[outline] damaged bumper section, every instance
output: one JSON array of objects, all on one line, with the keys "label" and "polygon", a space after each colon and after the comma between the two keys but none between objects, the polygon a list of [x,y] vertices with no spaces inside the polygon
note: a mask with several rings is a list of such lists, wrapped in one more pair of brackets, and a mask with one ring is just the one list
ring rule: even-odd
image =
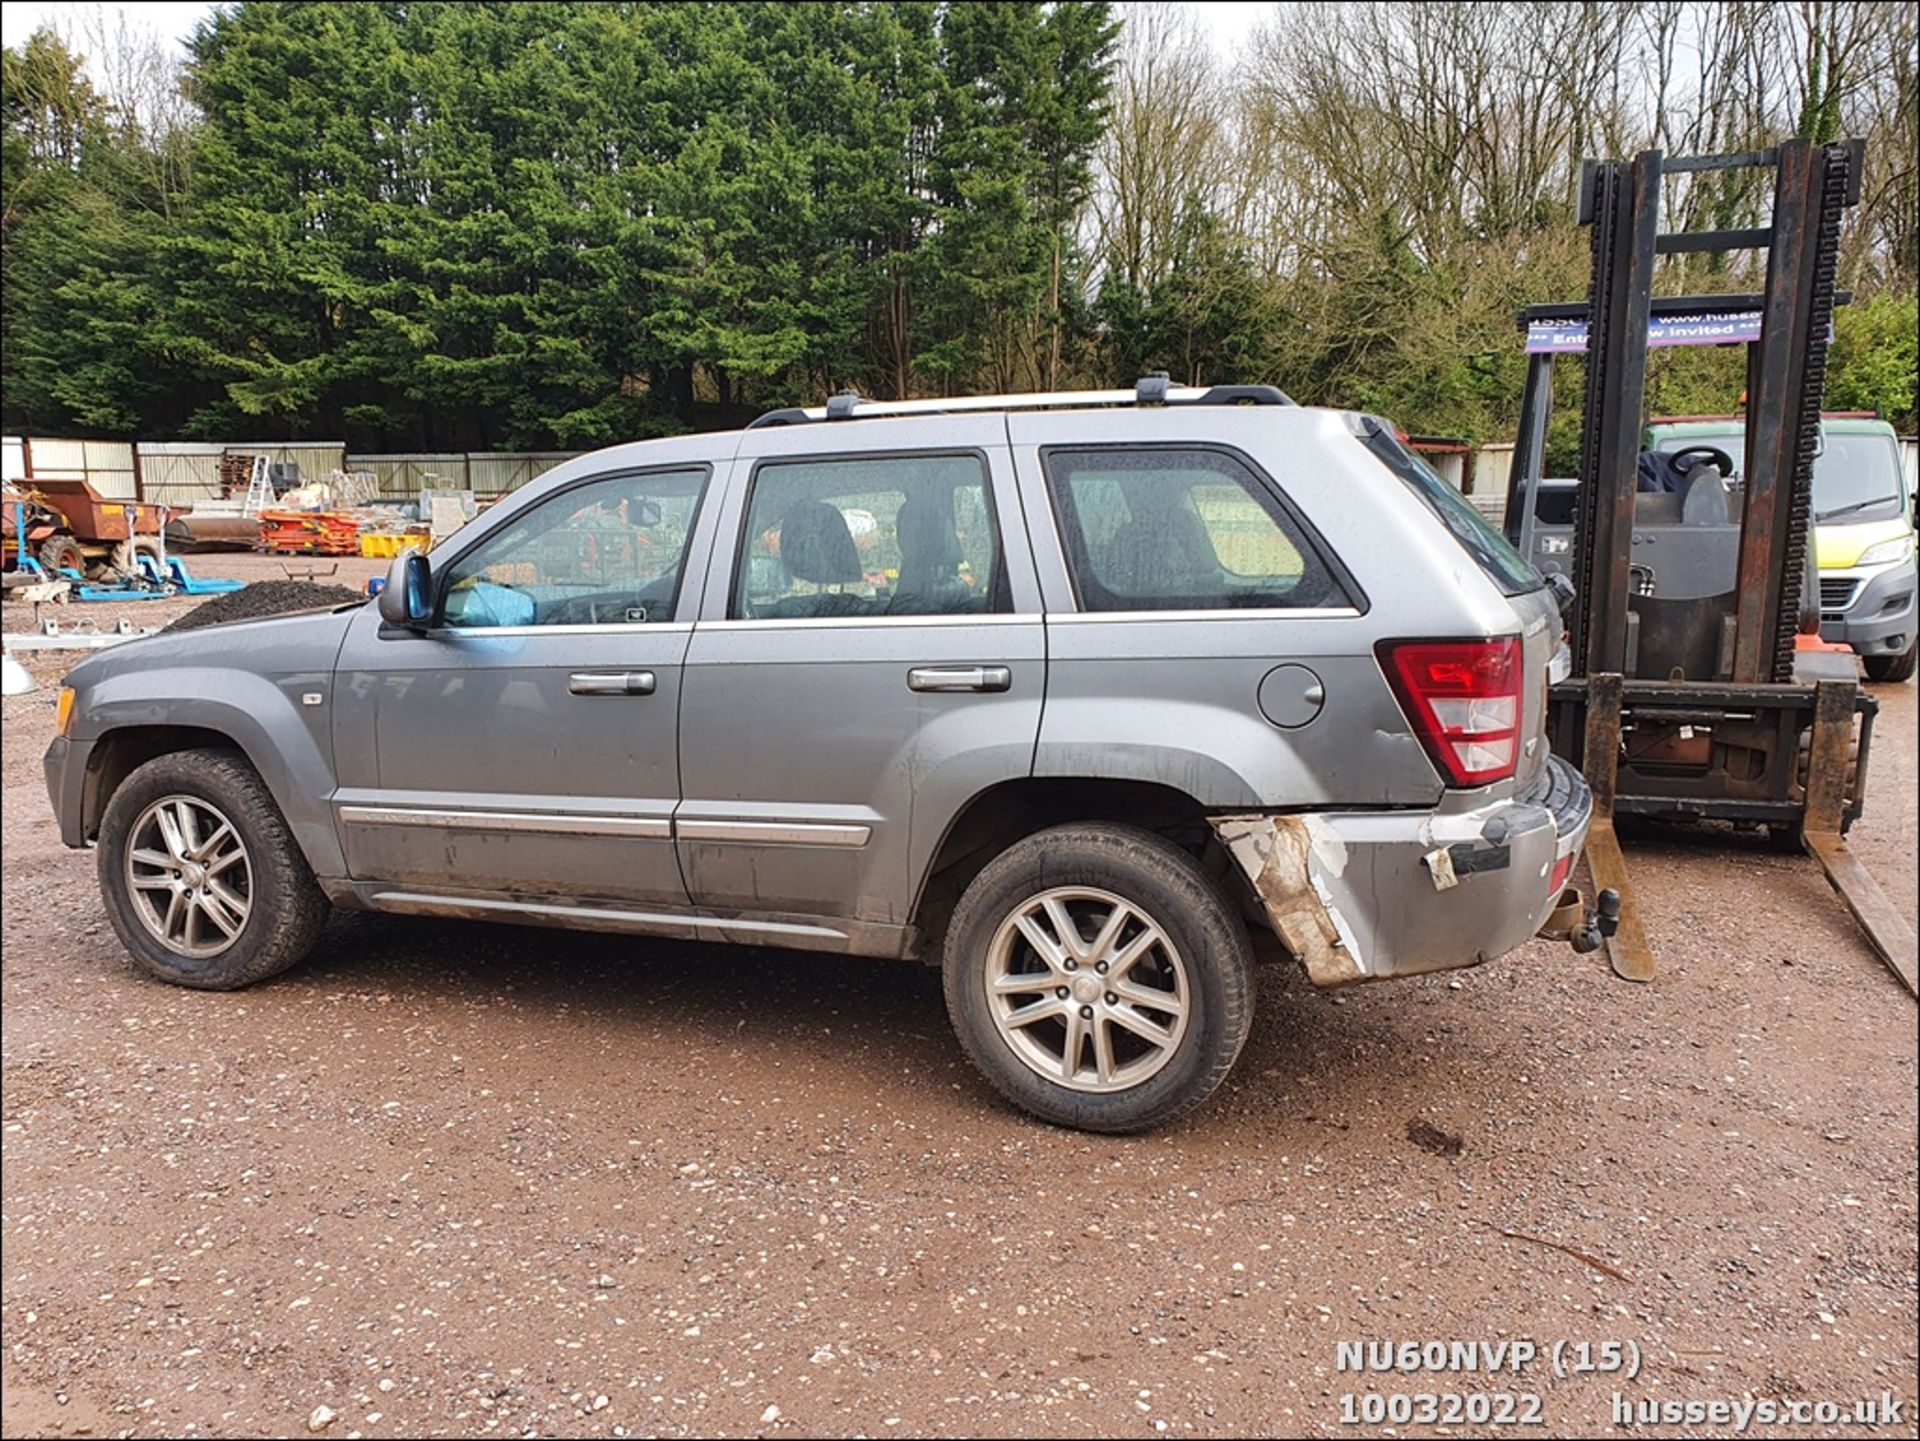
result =
[{"label": "damaged bumper section", "polygon": [[1332,986],[1468,966],[1497,957],[1533,938],[1554,910],[1592,818],[1591,795],[1582,776],[1558,757],[1549,757],[1541,778],[1520,795],[1475,806],[1467,796],[1458,810],[1225,815],[1210,818],[1214,830],[1254,890],[1275,933],[1317,985]]}]

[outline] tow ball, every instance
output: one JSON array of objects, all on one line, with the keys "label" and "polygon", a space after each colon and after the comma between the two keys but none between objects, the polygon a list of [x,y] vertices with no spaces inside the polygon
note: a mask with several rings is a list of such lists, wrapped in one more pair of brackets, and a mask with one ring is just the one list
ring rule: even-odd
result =
[{"label": "tow ball", "polygon": [[1621,911],[1621,898],[1617,889],[1608,888],[1598,891],[1594,907],[1586,912],[1582,925],[1571,934],[1570,943],[1577,953],[1589,953],[1598,949],[1618,930]]},{"label": "tow ball", "polygon": [[1618,930],[1621,912],[1621,897],[1617,890],[1608,888],[1599,891],[1591,908],[1587,907],[1579,889],[1570,887],[1563,891],[1558,904],[1539,933],[1542,938],[1567,941],[1576,952],[1584,954],[1597,950]]}]

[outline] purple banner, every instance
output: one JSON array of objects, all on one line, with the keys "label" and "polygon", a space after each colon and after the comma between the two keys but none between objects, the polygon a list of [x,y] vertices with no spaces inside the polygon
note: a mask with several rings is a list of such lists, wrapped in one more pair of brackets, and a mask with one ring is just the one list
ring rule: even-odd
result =
[{"label": "purple banner", "polygon": [[[1686,316],[1652,316],[1647,340],[1650,347],[1696,346],[1754,342],[1760,338],[1761,314],[1755,310]],[[1584,320],[1535,320],[1527,326],[1526,353],[1582,353],[1587,348],[1588,325]]]}]

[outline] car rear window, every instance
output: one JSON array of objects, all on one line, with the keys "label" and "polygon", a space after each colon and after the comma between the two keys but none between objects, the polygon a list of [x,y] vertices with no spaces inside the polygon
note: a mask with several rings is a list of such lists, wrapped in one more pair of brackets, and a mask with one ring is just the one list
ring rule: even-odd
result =
[{"label": "car rear window", "polygon": [[1354,603],[1301,524],[1271,486],[1233,453],[1203,448],[1131,446],[1047,450],[1044,465],[1080,607],[1095,612],[1345,607]]},{"label": "car rear window", "polygon": [[1545,579],[1473,505],[1400,441],[1392,424],[1376,416],[1354,416],[1356,434],[1370,451],[1414,492],[1504,595],[1514,596],[1545,587]]}]

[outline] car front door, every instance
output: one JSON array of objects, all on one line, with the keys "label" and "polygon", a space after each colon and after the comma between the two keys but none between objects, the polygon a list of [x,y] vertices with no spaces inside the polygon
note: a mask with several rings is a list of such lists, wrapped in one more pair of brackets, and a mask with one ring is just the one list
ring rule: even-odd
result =
[{"label": "car front door", "polygon": [[711,462],[687,462],[586,476],[519,511],[434,566],[434,619],[424,634],[383,626],[370,606],[351,629],[339,665],[337,817],[352,876],[405,890],[491,894],[533,908],[593,899],[684,906],[687,900],[670,834],[678,794],[677,719],[682,668],[691,628],[675,615]]},{"label": "car front door", "polygon": [[886,952],[904,937],[918,881],[953,816],[986,786],[1030,773],[1044,690],[1045,640],[1038,593],[1018,516],[1003,419],[954,416],[931,447],[924,422],[861,420],[851,448],[849,423],[747,431],[719,521],[715,558],[687,660],[682,707],[683,800],[675,828],[693,901],[713,911],[841,918],[830,937],[791,936],[792,941]]}]

